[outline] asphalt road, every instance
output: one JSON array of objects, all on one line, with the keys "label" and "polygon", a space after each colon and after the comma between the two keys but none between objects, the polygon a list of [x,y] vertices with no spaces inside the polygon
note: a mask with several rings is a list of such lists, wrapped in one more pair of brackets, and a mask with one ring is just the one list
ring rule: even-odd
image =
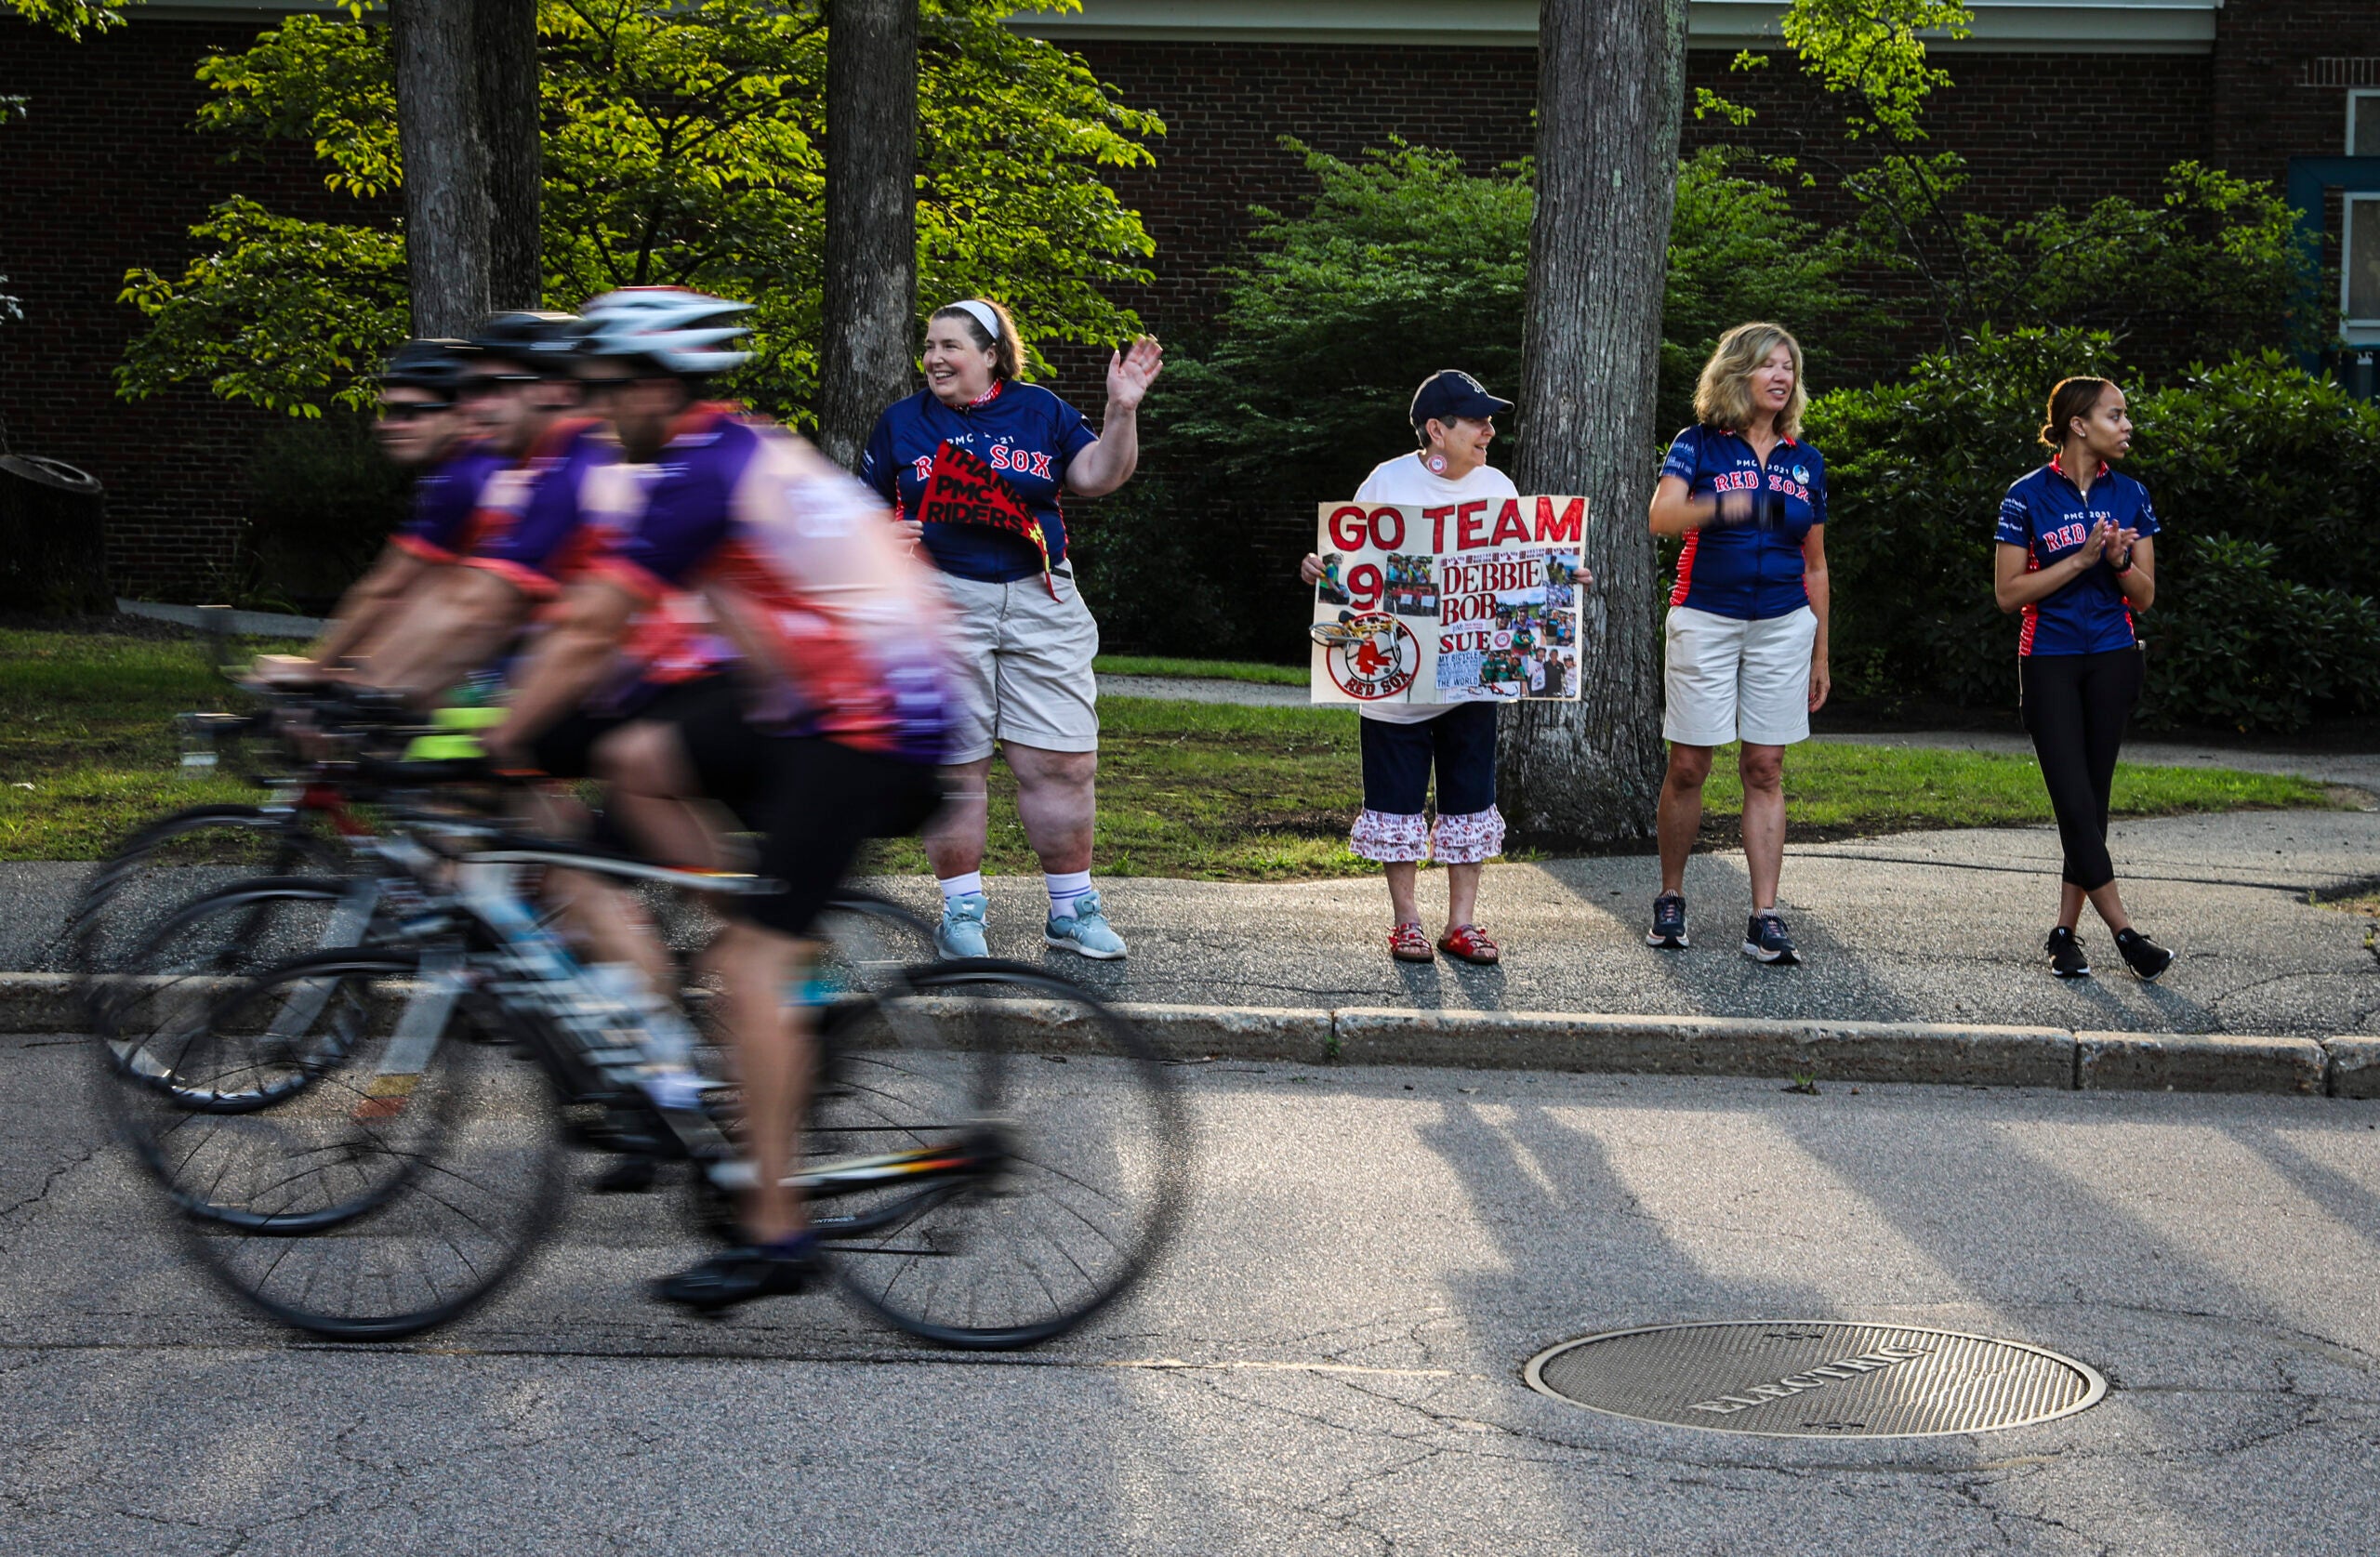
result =
[{"label": "asphalt road", "polygon": [[[0,1045],[0,1553],[116,1553],[797,1552],[2362,1553],[2380,1511],[2380,1105],[2323,1100],[1831,1087],[1813,1098],[1751,1082],[1214,1064],[1186,1067],[1205,1164],[1183,1242],[1138,1299],[1060,1344],[1010,1358],[923,1352],[823,1295],[772,1301],[719,1325],[677,1318],[641,1300],[639,1284],[694,1251],[661,1197],[580,1199],[559,1244],[492,1310],[416,1344],[367,1350],[302,1345],[228,1304],[185,1268],[79,1102],[84,1059],[72,1040],[13,1038]],[[2047,1345],[2108,1373],[2109,1398],[2074,1418],[2002,1433],[1890,1442],[1766,1439],[1652,1426],[1590,1414],[1532,1394],[1516,1377],[1526,1358],[1564,1337],[1673,1320],[1828,1317],[1940,1326]]]}]

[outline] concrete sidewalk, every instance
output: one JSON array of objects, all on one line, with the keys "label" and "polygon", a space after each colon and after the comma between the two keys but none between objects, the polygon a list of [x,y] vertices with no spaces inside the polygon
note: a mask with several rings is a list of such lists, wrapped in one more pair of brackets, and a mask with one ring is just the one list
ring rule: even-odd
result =
[{"label": "concrete sidewalk", "polygon": [[[1386,896],[1374,878],[1259,885],[1108,877],[1102,891],[1134,952],[1124,963],[1089,963],[1041,944],[1044,901],[1036,877],[992,879],[991,952],[1055,967],[1137,1012],[1169,1052],[1302,1060],[2031,1086],[2373,1095],[2380,1090],[2380,963],[2369,917],[2312,904],[2380,880],[2380,814],[2329,811],[2241,813],[2119,823],[2111,841],[2138,922],[2180,954],[2158,984],[2130,978],[2095,921],[2083,932],[2100,976],[2068,983],[2050,978],[2038,947],[2056,904],[2057,838],[2046,826],[1911,834],[1790,849],[1782,904],[1805,958],[1799,968],[1762,967],[1738,954],[1748,892],[1740,853],[1697,855],[1686,877],[1696,945],[1676,953],[1642,943],[1655,870],[1642,855],[1490,866],[1482,919],[1504,944],[1502,966],[1400,965],[1385,955]],[[0,864],[0,968],[57,969],[59,928],[86,865]],[[0,977],[0,1029],[42,1031],[74,1021],[61,979]],[[930,914],[939,903],[930,880],[899,877],[871,885]],[[1422,901],[1434,929],[1443,918],[1443,874],[1426,873]],[[1063,1018],[1051,1016],[1048,1042],[1064,1047]]]},{"label": "concrete sidewalk", "polygon": [[[2056,908],[2057,842],[2047,826],[1932,832],[1789,848],[1781,904],[1805,960],[1791,970],[1759,966],[1738,954],[1749,897],[1741,853],[1697,854],[1686,877],[1696,944],[1685,952],[1654,952],[1642,940],[1657,874],[1649,856],[1620,856],[1488,866],[1481,918],[1506,952],[1501,968],[1396,965],[1386,955],[1387,903],[1376,878],[1253,885],[1115,877],[1100,882],[1111,917],[1133,945],[1129,961],[1097,965],[1043,950],[1039,929],[1046,907],[1037,877],[993,878],[989,940],[994,956],[1062,959],[1068,972],[1120,1000],[1207,1006],[1566,1011],[1798,1020],[1990,1023],[2061,1029],[2322,1036],[2380,1030],[2380,960],[2365,946],[2366,918],[2307,903],[2380,877],[2380,815],[2331,811],[2237,813],[2116,823],[2111,839],[2129,906],[2143,928],[2179,952],[2174,968],[2154,986],[2131,979],[2096,919],[2082,932],[2100,976],[2066,984],[2050,977],[2039,949]],[[1423,911],[1434,933],[1444,917],[1444,876],[1423,873]],[[923,910],[935,902],[930,881],[875,883]]]}]

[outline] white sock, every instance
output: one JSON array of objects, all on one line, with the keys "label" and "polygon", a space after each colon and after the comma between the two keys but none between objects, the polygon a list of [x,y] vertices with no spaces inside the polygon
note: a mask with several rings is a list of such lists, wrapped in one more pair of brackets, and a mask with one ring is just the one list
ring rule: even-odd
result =
[{"label": "white sock", "polygon": [[948,878],[936,878],[945,904],[960,896],[968,894],[982,894],[984,891],[982,872],[978,870]]},{"label": "white sock", "polygon": [[1077,873],[1045,874],[1045,880],[1051,904],[1051,916],[1055,918],[1073,917],[1076,901],[1092,891],[1091,871],[1085,870]]}]

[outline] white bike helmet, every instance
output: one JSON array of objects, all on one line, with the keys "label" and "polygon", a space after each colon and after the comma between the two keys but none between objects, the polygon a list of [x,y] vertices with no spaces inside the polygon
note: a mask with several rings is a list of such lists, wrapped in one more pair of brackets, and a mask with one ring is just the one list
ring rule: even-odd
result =
[{"label": "white bike helmet", "polygon": [[749,332],[734,316],[749,311],[751,305],[723,299],[673,285],[621,288],[592,299],[584,306],[580,350],[594,356],[639,358],[678,376],[699,376],[726,372],[751,360],[751,351],[724,349]]}]

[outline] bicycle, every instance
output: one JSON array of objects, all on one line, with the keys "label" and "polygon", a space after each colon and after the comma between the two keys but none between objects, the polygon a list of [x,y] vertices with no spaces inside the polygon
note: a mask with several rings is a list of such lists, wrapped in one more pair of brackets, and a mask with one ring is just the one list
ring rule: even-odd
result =
[{"label": "bicycle", "polygon": [[[565,1136],[694,1163],[698,1189],[714,1202],[750,1181],[733,1140],[733,1091],[716,1073],[700,1108],[655,1106],[641,1084],[660,1011],[598,984],[521,893],[517,872],[537,864],[715,891],[766,891],[768,884],[651,866],[570,845],[482,834],[413,872],[427,912],[367,943],[311,952],[252,975],[215,982],[143,1042],[176,1084],[105,1087],[126,1132],[178,1209],[192,1249],[217,1280],[268,1314],[309,1332],[345,1339],[393,1339],[456,1319],[496,1292],[546,1235],[566,1191]],[[815,1006],[817,1075],[797,1183],[827,1213],[815,1218],[843,1292],[889,1323],[939,1344],[978,1348],[1025,1346],[1069,1330],[1130,1288],[1159,1251],[1180,1211],[1189,1129],[1174,1085],[1142,1034],[1094,996],[1039,969],[980,959],[881,969],[833,989]]]}]

